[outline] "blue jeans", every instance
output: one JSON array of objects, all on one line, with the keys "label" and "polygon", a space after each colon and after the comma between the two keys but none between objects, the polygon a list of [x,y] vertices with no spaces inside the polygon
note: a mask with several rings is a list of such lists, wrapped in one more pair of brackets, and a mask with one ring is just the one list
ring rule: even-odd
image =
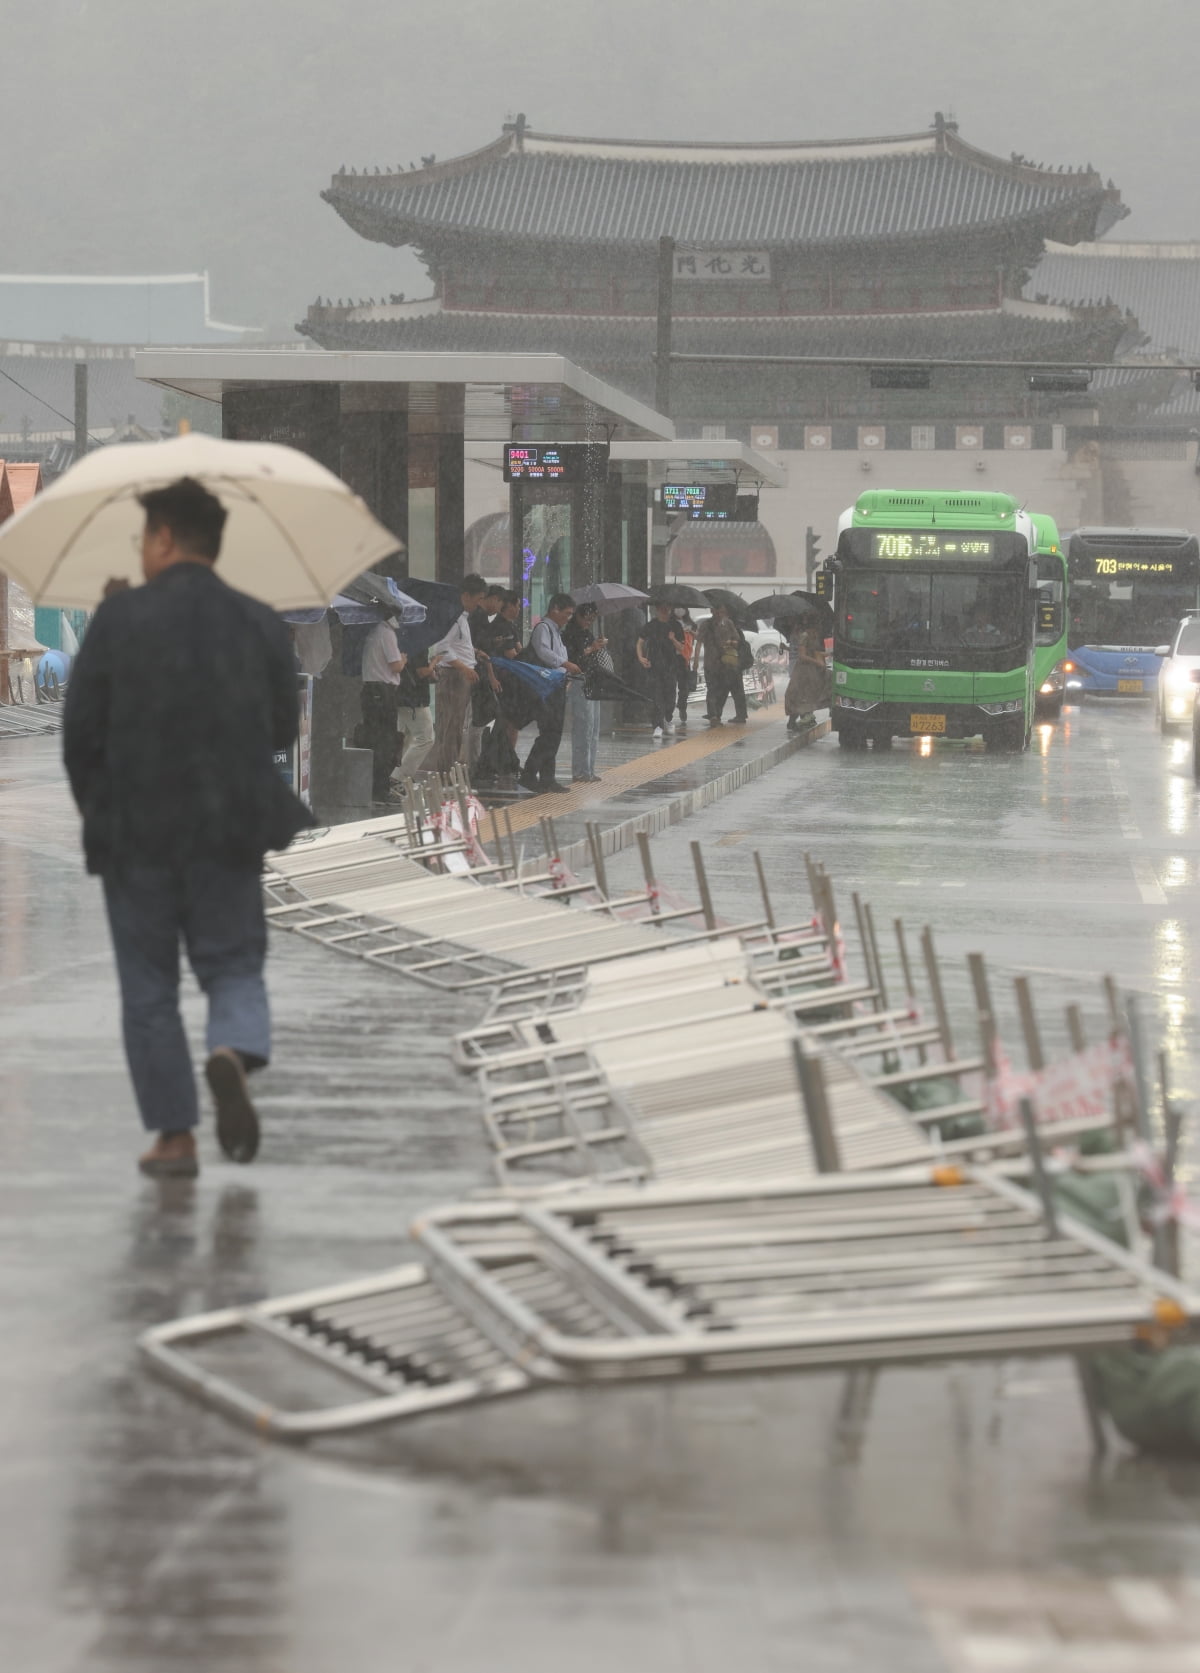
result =
[{"label": "blue jeans", "polygon": [[270,1019],[263,973],[267,938],[258,870],[232,869],[207,861],[176,868],[129,864],[102,878],[121,992],[124,1045],[142,1122],[149,1131],[169,1133],[188,1130],[198,1125],[198,1102],[190,1055],[178,1006],[180,940],[184,942],[190,965],[208,1000],[208,1050],[225,1045],[266,1063],[270,1053]]},{"label": "blue jeans", "polygon": [[575,779],[595,775],[597,745],[599,736],[601,703],[587,699],[584,694],[582,681],[572,681],[569,686],[568,705],[571,723],[572,759],[572,775]]}]

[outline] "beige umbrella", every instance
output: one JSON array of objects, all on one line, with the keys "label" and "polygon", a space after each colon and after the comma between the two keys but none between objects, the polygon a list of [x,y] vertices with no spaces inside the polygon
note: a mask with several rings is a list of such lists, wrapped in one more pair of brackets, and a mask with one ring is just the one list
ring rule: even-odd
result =
[{"label": "beige umbrella", "polygon": [[278,444],[226,441],[196,433],[163,442],[110,446],[88,454],[0,529],[0,566],[44,606],[93,608],[110,578],[141,582],[140,538],[145,518],[136,495],[186,476],[196,479],[217,496],[228,512],[217,571],[228,583],[281,610],[323,606],[349,581],[401,549],[403,543],[380,524],[346,484],[304,453]]}]

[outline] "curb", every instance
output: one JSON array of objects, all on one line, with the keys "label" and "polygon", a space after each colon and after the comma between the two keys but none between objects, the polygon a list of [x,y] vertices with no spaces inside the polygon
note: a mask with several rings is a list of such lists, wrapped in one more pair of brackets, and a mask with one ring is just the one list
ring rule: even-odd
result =
[{"label": "curb", "polygon": [[[756,780],[794,754],[830,732],[832,723],[825,719],[806,732],[795,735],[757,756],[695,788],[672,796],[646,812],[602,828],[600,834],[602,854],[607,857],[633,846],[639,834],[653,835],[672,825],[680,824],[688,817],[721,800]],[[563,846],[558,854],[565,866],[574,871],[591,863],[591,845],[585,837]],[[540,860],[529,864],[540,867]]]}]

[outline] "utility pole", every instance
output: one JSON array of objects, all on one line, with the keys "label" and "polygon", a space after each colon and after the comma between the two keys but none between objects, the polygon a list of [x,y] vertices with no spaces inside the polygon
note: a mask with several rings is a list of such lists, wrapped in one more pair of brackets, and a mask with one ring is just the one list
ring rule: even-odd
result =
[{"label": "utility pole", "polygon": [[659,241],[658,266],[655,400],[656,410],[665,416],[670,417],[671,391],[670,387],[671,365],[675,240],[670,235],[662,235]]},{"label": "utility pole", "polygon": [[76,360],[74,367],[74,433],[75,461],[81,460],[86,454],[88,438],[88,365],[86,360]]}]

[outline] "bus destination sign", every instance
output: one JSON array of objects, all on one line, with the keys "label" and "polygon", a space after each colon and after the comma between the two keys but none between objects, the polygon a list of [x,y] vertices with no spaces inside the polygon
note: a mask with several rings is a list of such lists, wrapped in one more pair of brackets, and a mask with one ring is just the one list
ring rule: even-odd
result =
[{"label": "bus destination sign", "polygon": [[1097,556],[1093,559],[1096,578],[1133,577],[1152,575],[1173,575],[1175,568],[1174,558],[1158,558],[1115,556]]},{"label": "bus destination sign", "polygon": [[871,538],[871,556],[878,560],[944,560],[991,560],[995,554],[995,537],[989,533],[965,532],[943,532],[939,530],[873,531]]}]

